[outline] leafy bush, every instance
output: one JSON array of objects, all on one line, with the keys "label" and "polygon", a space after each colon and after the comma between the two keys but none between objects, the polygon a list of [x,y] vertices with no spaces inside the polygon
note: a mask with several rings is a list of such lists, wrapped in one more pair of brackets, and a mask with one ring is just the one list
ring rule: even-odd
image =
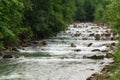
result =
[{"label": "leafy bush", "polygon": [[14,28],[11,30],[15,33],[13,34],[16,34],[17,38],[21,40],[24,39],[31,39],[33,37],[33,33],[31,29],[31,28],[24,27],[22,28]]}]

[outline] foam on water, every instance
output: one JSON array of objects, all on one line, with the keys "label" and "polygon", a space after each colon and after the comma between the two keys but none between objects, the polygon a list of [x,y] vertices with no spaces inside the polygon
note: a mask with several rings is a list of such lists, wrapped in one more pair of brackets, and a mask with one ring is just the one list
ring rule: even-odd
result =
[{"label": "foam on water", "polygon": [[[117,43],[116,39],[111,41],[110,39],[104,40],[95,40],[95,37],[93,36],[88,36],[93,33],[96,34],[106,34],[106,30],[110,30],[109,31],[112,29],[107,29],[109,28],[105,26],[101,27],[91,23],[80,23],[78,27],[74,27],[74,25],[70,25],[66,31],[61,32],[55,37],[49,38],[51,39],[46,39],[46,40],[48,44],[44,46],[40,46],[32,47],[34,46],[29,47],[25,47],[25,49],[24,50],[20,50],[19,49],[20,53],[33,54],[35,53],[40,54],[47,54],[51,55],[50,57],[46,56],[30,57],[23,57],[23,56],[12,61],[9,64],[7,63],[6,62],[7,66],[14,66],[14,68],[10,68],[14,70],[13,71],[8,73],[9,74],[1,75],[0,76],[0,80],[10,79],[17,80],[19,79],[24,80],[85,80],[93,74],[95,73],[99,73],[103,68],[106,65],[114,61],[113,60],[113,59],[108,58],[100,59],[94,60],[96,59],[90,59],[84,58],[84,56],[103,55],[105,56],[106,54],[102,52],[101,51],[103,50],[107,50],[109,47],[106,46],[106,44]],[[97,52],[91,51],[95,49],[99,49],[100,51],[95,51]],[[76,47],[71,46],[72,42]],[[89,44],[92,43],[92,45],[88,47],[88,43]],[[83,38],[88,38],[85,40],[83,40]],[[77,36],[74,35],[78,34],[77,35]],[[0,73],[3,74],[5,73]]]}]

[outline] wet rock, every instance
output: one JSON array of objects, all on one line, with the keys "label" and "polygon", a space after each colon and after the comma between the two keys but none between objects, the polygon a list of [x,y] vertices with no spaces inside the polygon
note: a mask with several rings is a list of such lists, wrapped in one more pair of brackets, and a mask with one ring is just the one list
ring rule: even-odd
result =
[{"label": "wet rock", "polygon": [[74,36],[76,37],[80,36],[80,33],[76,33]]},{"label": "wet rock", "polygon": [[76,49],[73,51],[78,52],[82,51],[80,50],[82,49]]},{"label": "wet rock", "polygon": [[101,34],[101,36],[104,36],[106,34]]},{"label": "wet rock", "polygon": [[96,34],[93,33],[88,36],[94,36]]},{"label": "wet rock", "polygon": [[25,43],[22,43],[21,46],[24,47],[28,47],[29,45]]},{"label": "wet rock", "polygon": [[113,36],[116,36],[118,33],[114,31],[113,32]]},{"label": "wet rock", "polygon": [[77,26],[76,22],[73,26],[75,29]]},{"label": "wet rock", "polygon": [[1,57],[4,53],[5,52],[0,51],[0,55]]},{"label": "wet rock", "polygon": [[94,76],[88,78],[85,80],[100,80],[96,77],[92,77]]},{"label": "wet rock", "polygon": [[115,37],[111,37],[111,40],[117,40],[117,38]]},{"label": "wet rock", "polygon": [[32,43],[32,41],[30,40],[24,40],[26,39],[22,40],[21,44],[23,47],[27,47],[31,45]]},{"label": "wet rock", "polygon": [[111,43],[111,46],[116,46],[116,43],[112,42],[114,43]]},{"label": "wet rock", "polygon": [[101,52],[109,52],[109,50],[101,50]]},{"label": "wet rock", "polygon": [[11,47],[12,51],[18,51],[18,48],[17,47],[13,47],[12,49]]},{"label": "wet rock", "polygon": [[88,30],[87,32],[92,33],[90,32],[93,32]]},{"label": "wet rock", "polygon": [[77,46],[73,43],[71,43],[71,47],[75,47]]},{"label": "wet rock", "polygon": [[108,73],[110,70],[110,66],[107,66],[107,65],[102,69],[101,73],[104,74]]},{"label": "wet rock", "polygon": [[100,40],[101,39],[101,35],[100,34],[96,34],[95,36],[95,40]]},{"label": "wet rock", "polygon": [[22,46],[18,46],[18,49],[25,50]]},{"label": "wet rock", "polygon": [[109,34],[105,34],[106,37],[110,37],[112,35],[108,33]]},{"label": "wet rock", "polygon": [[104,44],[100,45],[103,46],[110,47],[110,44]]},{"label": "wet rock", "polygon": [[86,59],[87,57],[88,56],[84,55],[83,58]]},{"label": "wet rock", "polygon": [[110,50],[114,50],[113,51],[117,49],[117,47],[115,46],[110,46]]},{"label": "wet rock", "polygon": [[91,47],[89,46],[93,45],[93,43],[89,43],[87,47]]},{"label": "wet rock", "polygon": [[108,33],[112,33],[111,29],[109,29],[105,31]]},{"label": "wet rock", "polygon": [[42,42],[38,41],[34,41],[31,43],[36,44],[40,44]]},{"label": "wet rock", "polygon": [[104,59],[104,55],[100,55],[96,56],[98,55],[94,55],[86,58],[95,59]]},{"label": "wet rock", "polygon": [[40,44],[43,45],[47,45],[47,42],[45,41],[41,41]]},{"label": "wet rock", "polygon": [[3,55],[3,59],[9,58],[13,58],[13,55],[7,54],[5,55]]},{"label": "wet rock", "polygon": [[82,38],[82,40],[88,40],[88,38]]},{"label": "wet rock", "polygon": [[96,49],[92,50],[92,52],[99,51],[101,50],[99,49]]}]

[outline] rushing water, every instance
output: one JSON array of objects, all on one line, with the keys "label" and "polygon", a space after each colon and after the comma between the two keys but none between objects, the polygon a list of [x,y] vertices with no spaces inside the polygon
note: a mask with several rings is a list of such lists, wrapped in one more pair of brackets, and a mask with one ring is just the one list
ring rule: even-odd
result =
[{"label": "rushing water", "polygon": [[[107,47],[103,44],[110,44],[114,42],[116,43],[118,41],[108,39],[104,40],[95,40],[94,36],[88,36],[92,33],[97,34],[105,34],[107,33],[106,30],[110,31],[108,30],[111,30],[106,27],[108,26],[98,26],[94,24],[88,23],[84,24],[82,23],[78,25],[80,26],[74,28],[73,25],[70,25],[66,31],[60,33],[55,37],[53,37],[49,39],[45,39],[46,42],[47,40],[47,45],[43,46],[26,47],[25,50],[18,50],[21,51],[17,54],[23,54],[38,55],[36,58],[35,56],[27,57],[21,56],[20,58],[14,59],[5,60],[3,59],[0,60],[0,80],[85,80],[93,74],[95,73],[99,73],[103,68],[106,65],[114,61],[110,58],[98,59],[92,59],[84,58],[84,56],[103,55],[105,55],[105,52],[101,52],[102,50],[106,50],[110,47]],[[91,51],[95,49],[99,49],[101,51]],[[88,46],[89,42],[90,43],[94,43],[89,47]],[[71,44],[72,43],[77,47],[72,47]],[[114,35],[111,33],[110,37],[112,37]],[[75,34],[80,34],[76,36],[75,35]]]}]

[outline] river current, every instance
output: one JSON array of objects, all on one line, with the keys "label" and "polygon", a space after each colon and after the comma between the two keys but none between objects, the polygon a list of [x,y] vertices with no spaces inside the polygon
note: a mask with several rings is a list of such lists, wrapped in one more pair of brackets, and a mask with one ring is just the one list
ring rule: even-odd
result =
[{"label": "river current", "polygon": [[[26,57],[22,56],[18,58],[10,59],[1,59],[0,62],[0,80],[85,80],[93,74],[98,73],[102,70],[104,66],[109,64],[109,63],[113,62],[113,59],[104,57],[103,59],[93,59],[89,57],[94,55],[99,56],[101,55],[106,56],[106,54],[114,52],[108,46],[109,45],[110,45],[113,43],[117,43],[117,40],[113,40],[110,38],[115,36],[114,35],[111,31],[112,30],[105,25],[103,26],[99,26],[95,24],[91,23],[77,23],[77,26],[71,25],[66,30],[59,33],[58,33],[56,37],[52,37],[48,39],[45,39],[43,40],[47,42],[47,45],[41,46],[35,46],[25,47],[25,49],[23,50],[19,50],[19,53],[16,54],[24,54],[37,55],[39,56],[34,56]],[[101,36],[95,37],[97,38],[101,38],[98,40],[96,40],[94,35],[99,34],[103,36]],[[108,36],[106,35],[105,37],[105,34],[108,34]]]}]

